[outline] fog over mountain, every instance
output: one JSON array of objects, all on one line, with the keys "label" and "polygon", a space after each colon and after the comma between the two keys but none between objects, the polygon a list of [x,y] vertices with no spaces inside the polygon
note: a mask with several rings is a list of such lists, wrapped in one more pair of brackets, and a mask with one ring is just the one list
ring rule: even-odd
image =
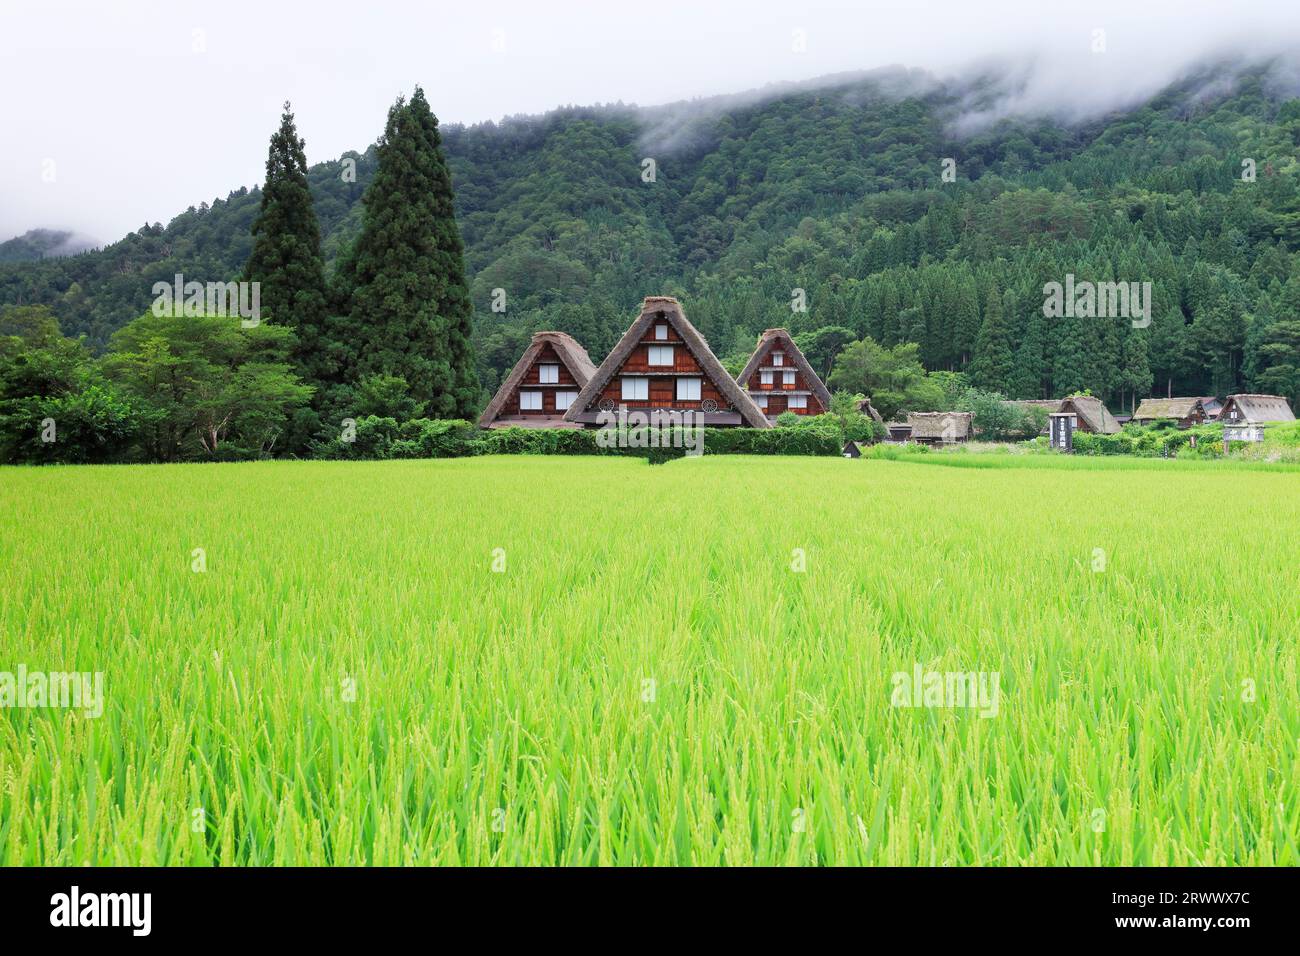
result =
[{"label": "fog over mountain", "polygon": [[747,90],[754,99],[811,79],[893,67],[902,94],[914,85],[996,78],[979,86],[953,127],[958,135],[1012,114],[1041,114],[1076,122],[1137,103],[1172,81],[1216,62],[1281,57],[1293,63],[1300,48],[1300,5],[1284,0],[1231,6],[1171,0],[1045,4],[1023,0],[894,4],[772,0],[729,0],[706,4],[666,0],[651,7],[604,4],[536,5],[514,0],[456,5],[383,1],[360,6],[335,0],[294,8],[241,1],[176,4],[156,0],[122,3],[18,1],[0,6],[0,81],[10,93],[0,104],[0,238],[39,227],[80,231],[110,241],[147,221],[164,221],[191,205],[261,181],[265,146],[284,99],[292,100],[313,163],[374,142],[393,98],[421,83],[443,123],[468,123],[586,103],[681,104],[656,113],[650,142],[662,142],[697,105],[689,100]]}]

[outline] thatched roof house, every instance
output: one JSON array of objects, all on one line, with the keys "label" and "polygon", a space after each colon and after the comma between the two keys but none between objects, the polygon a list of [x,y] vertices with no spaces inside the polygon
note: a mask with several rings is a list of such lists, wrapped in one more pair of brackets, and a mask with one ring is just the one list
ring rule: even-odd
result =
[{"label": "thatched roof house", "polygon": [[603,415],[620,408],[645,413],[690,411],[700,415],[705,426],[742,425],[757,428],[772,427],[762,411],[722,366],[701,334],[686,318],[679,302],[673,297],[646,296],[639,315],[590,378],[565,415],[565,422],[598,427]]},{"label": "thatched roof house", "polygon": [[1090,396],[1074,396],[1061,401],[1058,411],[1072,413],[1077,416],[1077,430],[1098,434],[1115,434],[1121,431],[1121,425],[1098,398]]},{"label": "thatched roof house", "polygon": [[1176,398],[1147,398],[1142,401],[1132,416],[1131,421],[1141,424],[1151,424],[1158,421],[1174,421],[1181,429],[1204,423],[1208,418],[1200,397],[1178,397]]},{"label": "thatched roof house", "polygon": [[565,422],[562,417],[596,370],[585,349],[568,334],[556,331],[542,331],[534,334],[530,344],[508,374],[479,418],[478,425],[483,428],[518,427],[543,428],[575,428],[579,426]]},{"label": "thatched roof house", "polygon": [[910,440],[924,444],[944,444],[968,441],[973,435],[973,412],[908,412],[907,423],[910,427]]},{"label": "thatched roof house", "polygon": [[1295,416],[1287,399],[1283,396],[1259,394],[1234,394],[1227,397],[1218,419],[1226,424],[1279,422],[1296,421]]},{"label": "thatched roof house", "polygon": [[765,330],[759,337],[755,350],[737,380],[769,419],[774,419],[785,411],[812,416],[827,413],[830,408],[830,394],[787,330],[779,328]]},{"label": "thatched roof house", "polygon": [[[1038,400],[1016,400],[1008,403],[1021,409],[1042,408],[1048,415],[1069,412],[1076,416],[1076,428],[1081,431],[1102,434],[1113,434],[1121,431],[1121,425],[1100,400],[1091,396],[1074,396],[1066,399]],[[1040,434],[1048,434],[1048,426],[1046,416]]]}]

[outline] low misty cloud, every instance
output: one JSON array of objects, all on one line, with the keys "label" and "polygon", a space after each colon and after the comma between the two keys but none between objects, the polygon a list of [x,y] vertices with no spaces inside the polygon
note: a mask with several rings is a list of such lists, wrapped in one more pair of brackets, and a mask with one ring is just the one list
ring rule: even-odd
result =
[{"label": "low misty cloud", "polygon": [[[647,113],[648,136],[669,145],[689,141],[692,123],[718,107],[700,98],[734,93],[751,102],[813,80],[830,87],[870,70],[896,95],[981,75],[997,79],[961,105],[953,130],[966,133],[1010,114],[1047,115],[1074,122],[1134,104],[1211,60],[1295,56],[1300,50],[1300,4],[1284,0],[1235,5],[1171,0],[1107,0],[868,3],[827,0],[660,0],[654,5],[496,0],[463,3],[321,0],[311,4],[150,0],[117,2],[9,0],[0,7],[0,132],[0,240],[40,227],[70,230],[108,240],[262,180],[267,142],[284,100],[291,99],[312,163],[373,143],[395,96],[421,83],[442,122],[471,123],[580,103],[673,104]],[[1293,66],[1275,72],[1277,83],[1295,83]]]}]

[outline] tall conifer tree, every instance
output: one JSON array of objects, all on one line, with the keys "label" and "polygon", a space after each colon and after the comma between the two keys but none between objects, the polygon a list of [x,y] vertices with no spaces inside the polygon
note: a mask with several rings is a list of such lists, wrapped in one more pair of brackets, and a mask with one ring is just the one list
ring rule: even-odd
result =
[{"label": "tall conifer tree", "polygon": [[1002,298],[994,286],[989,292],[983,321],[976,341],[974,357],[969,370],[971,383],[982,389],[1009,394],[1013,388],[1014,357],[1012,349],[1011,333]]},{"label": "tall conifer tree", "polygon": [[255,241],[243,275],[245,281],[260,283],[260,307],[266,320],[295,329],[297,341],[294,352],[295,365],[311,385],[329,378],[323,336],[327,312],[326,289],[321,252],[321,235],[308,184],[304,141],[298,136],[290,104],[286,101],[280,127],[271,138],[259,213],[251,229]]},{"label": "tall conifer tree", "polygon": [[354,384],[373,376],[395,376],[404,380],[411,396],[430,418],[472,417],[481,398],[470,338],[472,310],[465,274],[463,247],[453,210],[453,190],[436,120],[421,89],[417,87],[409,103],[400,97],[389,113],[385,132],[377,147],[377,169],[365,194],[362,230],[346,261],[349,285],[344,318],[335,332],[348,356],[348,379]]}]

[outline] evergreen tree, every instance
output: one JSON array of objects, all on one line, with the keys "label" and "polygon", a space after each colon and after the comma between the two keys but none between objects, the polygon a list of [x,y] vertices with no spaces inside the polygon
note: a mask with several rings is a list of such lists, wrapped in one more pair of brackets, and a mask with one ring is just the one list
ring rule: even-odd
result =
[{"label": "evergreen tree", "polygon": [[297,341],[293,357],[302,377],[311,385],[329,379],[330,373],[322,340],[327,312],[326,289],[321,253],[321,235],[308,184],[304,141],[298,137],[290,104],[286,102],[280,127],[271,138],[260,210],[252,226],[253,247],[243,273],[244,281],[260,283],[260,304],[264,319],[295,330]]},{"label": "evergreen tree", "polygon": [[976,341],[974,357],[969,369],[971,384],[983,390],[999,392],[1005,394],[1011,391],[1014,365],[1010,328],[1004,311],[1002,298],[994,286],[989,292],[983,321]]},{"label": "evergreen tree", "polygon": [[440,129],[419,86],[408,104],[401,97],[389,111],[385,133],[377,148],[378,162],[374,177],[365,194],[362,230],[346,262],[345,318],[336,331],[347,362],[347,378],[353,385],[375,374],[403,378],[413,399],[422,404],[427,417],[472,418],[480,401],[480,389],[470,340],[472,308],[466,279],[462,243],[454,214],[450,174],[442,151]]}]

